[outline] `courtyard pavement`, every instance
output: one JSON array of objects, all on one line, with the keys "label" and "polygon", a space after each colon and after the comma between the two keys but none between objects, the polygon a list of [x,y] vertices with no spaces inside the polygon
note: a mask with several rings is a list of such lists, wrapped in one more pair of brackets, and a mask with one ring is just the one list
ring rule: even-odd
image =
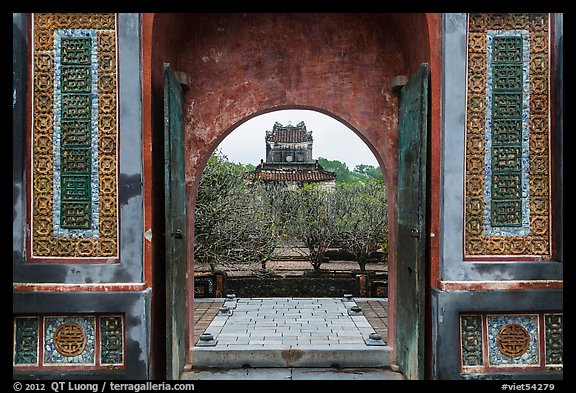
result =
[{"label": "courtyard pavement", "polygon": [[[388,316],[388,298],[356,298],[355,296],[354,300],[362,309],[363,314],[376,332],[380,334],[385,342],[388,334],[387,316]],[[195,322],[194,337],[194,343],[198,340],[201,334],[207,331],[208,327],[216,315],[218,315],[220,307],[224,304],[225,298],[198,298],[194,300],[194,318]]]},{"label": "courtyard pavement", "polygon": [[392,371],[396,367],[390,364],[391,348],[386,345],[387,333],[386,318],[387,304],[386,299],[318,298],[228,298],[224,299],[196,299],[195,315],[196,323],[195,335],[197,339],[194,349],[194,368],[182,377],[188,379],[319,379],[404,379],[400,373]]}]

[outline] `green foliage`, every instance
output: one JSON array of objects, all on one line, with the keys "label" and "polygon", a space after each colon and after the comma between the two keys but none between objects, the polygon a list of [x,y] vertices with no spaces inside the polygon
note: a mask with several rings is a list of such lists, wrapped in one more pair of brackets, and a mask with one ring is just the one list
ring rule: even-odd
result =
[{"label": "green foliage", "polygon": [[200,182],[195,209],[195,260],[200,263],[232,269],[240,262],[250,266],[263,267],[283,238],[297,239],[306,245],[311,265],[318,271],[324,261],[327,249],[336,242],[353,254],[363,271],[370,255],[379,249],[387,250],[387,214],[386,191],[379,168],[368,165],[358,165],[352,173],[342,162],[319,159],[320,164],[327,169],[336,171],[339,181],[333,190],[313,183],[296,189],[265,183],[254,183],[247,181],[246,176],[249,170],[245,165],[230,162],[221,151],[217,151],[210,157]]},{"label": "green foliage", "polygon": [[330,189],[326,189],[314,183],[304,185],[302,188],[290,191],[285,202],[289,208],[290,214],[284,221],[287,235],[304,243],[309,251],[310,261],[314,269],[318,271],[325,258],[325,253],[335,239],[336,231],[336,201],[335,194]]},{"label": "green foliage", "polygon": [[226,155],[217,149],[210,157],[202,175],[199,185],[197,197],[197,209],[202,209],[205,205],[209,205],[227,196],[229,192],[242,183],[243,177],[246,170],[242,164],[236,164],[229,161]]},{"label": "green foliage", "polygon": [[245,169],[250,172],[255,170],[256,168],[256,166],[252,164],[248,163],[250,164],[244,164]]},{"label": "green foliage", "polygon": [[246,170],[242,164],[231,163],[220,151],[216,151],[210,158],[205,169],[199,186],[195,214],[195,258],[199,263],[208,264],[213,268],[217,265],[232,269],[239,262],[260,266],[268,259],[278,244],[280,227],[270,201],[274,191],[262,185],[249,185],[244,182]]},{"label": "green foliage", "polygon": [[356,176],[360,177],[364,176],[366,181],[373,180],[379,180],[383,181],[383,176],[381,171],[379,167],[375,167],[371,165],[359,164],[354,168],[353,172]]},{"label": "green foliage", "polygon": [[379,180],[383,181],[382,173],[379,167],[375,167],[371,165],[360,164],[355,167],[353,171],[350,171],[346,164],[337,160],[330,160],[321,157],[317,159],[319,163],[327,170],[336,172],[336,184],[363,182],[374,180]]},{"label": "green foliage", "polygon": [[336,190],[337,200],[337,226],[340,232],[338,236],[340,243],[344,249],[353,254],[360,267],[361,271],[365,271],[365,266],[370,256],[379,249],[387,252],[388,224],[386,190],[383,181],[372,180],[364,183],[344,184],[338,185]]}]

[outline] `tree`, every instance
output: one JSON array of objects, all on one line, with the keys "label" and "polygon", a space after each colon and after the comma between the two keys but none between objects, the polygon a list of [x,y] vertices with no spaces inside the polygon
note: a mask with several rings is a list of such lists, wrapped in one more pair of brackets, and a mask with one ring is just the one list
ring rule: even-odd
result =
[{"label": "tree", "polygon": [[363,177],[367,180],[383,180],[383,176],[381,171],[379,167],[375,167],[371,165],[359,164],[354,167],[353,173],[359,175]]},{"label": "tree", "polygon": [[338,236],[341,244],[344,249],[353,254],[362,272],[365,271],[366,264],[371,255],[381,248],[387,246],[387,230],[388,226],[386,197],[384,183],[380,181],[371,181],[363,183],[338,185],[336,189],[337,203],[337,227],[340,232]]},{"label": "tree", "polygon": [[347,183],[352,182],[356,180],[353,175],[350,171],[346,164],[337,160],[329,160],[325,158],[319,157],[318,160],[319,163],[324,169],[335,172],[336,176],[336,183]]},{"label": "tree", "polygon": [[289,216],[285,220],[285,226],[287,235],[304,243],[309,252],[310,262],[315,272],[320,271],[321,264],[324,262],[326,250],[329,248],[335,237],[336,232],[335,199],[335,195],[333,191],[328,189],[324,189],[315,184],[305,184],[302,188],[290,191],[285,201],[290,207],[286,210],[291,212]]},{"label": "tree", "polygon": [[[335,189],[327,189],[315,184],[306,184],[301,188],[293,190],[281,185],[246,181],[247,168],[241,164],[231,163],[221,151],[216,151],[209,160],[201,179],[198,191],[195,215],[195,259],[200,263],[209,264],[213,271],[217,265],[229,269],[236,269],[239,264],[255,272],[269,260],[283,236],[301,241],[306,246],[312,267],[316,271],[320,271],[327,250],[336,240],[348,251],[353,254],[363,272],[369,257],[377,250],[387,246],[387,205],[383,181],[369,179],[380,173],[378,169],[368,165],[356,166],[355,171],[356,180],[338,184]],[[342,171],[351,173],[344,164],[336,161]]]},{"label": "tree", "polygon": [[383,176],[379,167],[375,167],[371,165],[363,164],[356,165],[353,171],[350,171],[346,164],[337,160],[330,160],[320,157],[318,160],[319,164],[323,166],[326,170],[334,171],[336,175],[336,184],[364,182],[375,180],[383,180]]},{"label": "tree", "polygon": [[195,259],[200,263],[209,265],[213,271],[217,265],[233,270],[240,263],[252,270],[257,266],[262,266],[276,248],[280,237],[278,219],[270,201],[274,194],[270,189],[258,184],[250,185],[244,182],[246,170],[242,165],[229,162],[226,156],[217,150],[210,158],[204,171],[199,186],[195,214]]}]

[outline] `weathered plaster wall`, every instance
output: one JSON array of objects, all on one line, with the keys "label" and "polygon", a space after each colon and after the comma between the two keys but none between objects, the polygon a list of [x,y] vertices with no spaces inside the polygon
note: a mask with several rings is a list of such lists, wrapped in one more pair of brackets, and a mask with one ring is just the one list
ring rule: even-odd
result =
[{"label": "weathered plaster wall", "polygon": [[191,28],[182,43],[176,68],[189,73],[192,83],[186,95],[187,146],[194,148],[196,154],[189,154],[188,180],[195,181],[195,168],[203,166],[204,151],[209,153],[230,129],[246,118],[260,112],[283,107],[305,106],[328,112],[355,128],[383,162],[385,179],[392,183],[395,165],[392,158],[395,147],[396,108],[397,100],[390,87],[390,80],[404,69],[402,50],[386,18],[366,15],[310,14],[244,14],[201,16],[189,21]]}]

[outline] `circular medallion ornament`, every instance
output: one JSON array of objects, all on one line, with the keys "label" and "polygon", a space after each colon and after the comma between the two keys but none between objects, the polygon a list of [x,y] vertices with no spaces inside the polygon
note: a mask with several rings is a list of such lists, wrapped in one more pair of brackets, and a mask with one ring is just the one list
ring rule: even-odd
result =
[{"label": "circular medallion ornament", "polygon": [[500,352],[506,356],[514,358],[522,356],[528,349],[530,342],[530,336],[525,328],[518,324],[509,324],[502,327],[498,333],[496,339]]},{"label": "circular medallion ornament", "polygon": [[86,345],[87,339],[86,333],[83,327],[77,323],[64,323],[57,328],[54,334],[54,345],[57,352],[66,357],[71,357],[79,355],[83,352]]}]

